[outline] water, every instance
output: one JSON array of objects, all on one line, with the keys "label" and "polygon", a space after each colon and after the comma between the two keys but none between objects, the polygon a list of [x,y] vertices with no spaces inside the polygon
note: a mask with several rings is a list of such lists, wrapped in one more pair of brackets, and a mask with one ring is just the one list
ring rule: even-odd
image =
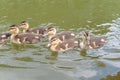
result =
[{"label": "water", "polygon": [[116,0],[59,0],[61,1],[55,0],[4,0],[0,0],[1,1],[0,6],[0,31],[2,32],[6,31],[11,24],[19,24],[21,21],[25,20],[29,21],[30,25],[31,28],[36,27],[42,24],[50,23],[54,23],[57,26],[58,32],[65,30],[71,30],[76,32],[80,32],[84,30],[89,30],[92,34],[106,36],[108,40],[108,42],[105,46],[100,49],[96,50],[90,50],[84,51],[74,50],[68,51],[64,53],[56,53],[52,52],[49,48],[46,47],[47,43],[48,42],[40,42],[37,44],[20,45],[12,44],[8,41],[8,43],[0,48],[0,80],[57,80],[99,80],[109,75],[113,75],[118,74],[116,73],[120,71],[120,38],[119,39],[120,33],[120,16],[119,12],[120,12],[119,0],[115,1]]}]

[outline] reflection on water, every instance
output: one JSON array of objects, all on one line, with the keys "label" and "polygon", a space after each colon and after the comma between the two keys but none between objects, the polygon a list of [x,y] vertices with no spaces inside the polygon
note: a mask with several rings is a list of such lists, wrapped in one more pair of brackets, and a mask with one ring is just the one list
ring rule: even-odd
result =
[{"label": "reflection on water", "polygon": [[97,65],[100,67],[106,67],[106,64],[105,63],[101,61],[97,61]]},{"label": "reflection on water", "polygon": [[16,57],[13,59],[17,60],[29,62],[33,62],[33,59],[29,57],[24,57],[20,58]]},{"label": "reflection on water", "polygon": [[[119,1],[111,0],[56,0],[4,0],[0,0],[1,1],[0,6],[0,30],[1,32],[6,31],[11,24],[18,24],[22,21],[24,20],[28,20],[31,28],[34,27],[39,26],[43,24],[49,23],[53,23],[57,26],[58,32],[66,30],[71,30],[79,33],[84,30],[88,30],[93,34],[105,36],[107,37],[108,41],[106,45],[100,49],[96,50],[72,50],[62,53],[58,53],[50,51],[50,49],[46,47],[47,43],[48,43],[46,39],[45,41],[35,44],[26,44],[22,45],[12,44],[8,41],[8,43],[0,48],[0,80],[10,80],[8,79],[15,80],[56,80],[56,76],[58,80],[101,80],[99,79],[106,80],[112,79],[116,80],[120,78],[116,76],[119,76],[120,66],[120,61],[119,63],[120,57],[120,13],[119,15],[120,10]],[[114,75],[112,76],[107,76],[109,75]],[[2,74],[6,74],[5,76]]]},{"label": "reflection on water", "polygon": [[100,80],[120,80],[120,72],[118,72],[118,73],[114,75],[109,75],[105,77],[107,78],[103,78]]},{"label": "reflection on water", "polygon": [[52,54],[51,55],[47,55],[46,58],[46,59],[53,60],[57,60],[58,54],[57,52],[52,52]]},{"label": "reflection on water", "polygon": [[86,56],[87,55],[86,50],[87,49],[84,49],[80,51],[80,55],[82,56]]}]

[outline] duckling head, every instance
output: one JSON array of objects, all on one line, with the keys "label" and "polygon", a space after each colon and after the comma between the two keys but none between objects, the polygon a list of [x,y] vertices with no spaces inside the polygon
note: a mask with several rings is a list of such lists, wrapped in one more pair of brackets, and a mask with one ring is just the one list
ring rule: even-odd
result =
[{"label": "duckling head", "polygon": [[18,34],[19,33],[19,29],[17,25],[11,25],[9,29],[9,32],[12,34]]},{"label": "duckling head", "polygon": [[29,28],[29,23],[26,21],[22,21],[19,26],[19,28],[20,28],[24,30],[30,29]]},{"label": "duckling head", "polygon": [[84,31],[82,35],[82,41],[80,43],[80,47],[83,49],[87,47],[90,43],[90,36],[88,32],[86,31]]},{"label": "duckling head", "polygon": [[57,45],[62,42],[61,41],[59,38],[56,38],[52,39],[50,43],[52,47],[53,46]]},{"label": "duckling head", "polygon": [[54,36],[56,33],[56,28],[54,27],[48,27],[46,30],[45,35],[48,36]]},{"label": "duckling head", "polygon": [[83,37],[82,38],[83,42],[87,42],[87,44],[90,44],[90,37],[89,32],[85,31],[83,33]]}]

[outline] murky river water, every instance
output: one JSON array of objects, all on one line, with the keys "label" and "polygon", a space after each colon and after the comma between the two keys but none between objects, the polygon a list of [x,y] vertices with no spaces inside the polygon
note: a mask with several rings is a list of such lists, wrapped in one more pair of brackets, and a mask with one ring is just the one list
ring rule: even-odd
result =
[{"label": "murky river water", "polygon": [[46,47],[47,43],[48,42],[40,42],[37,44],[19,45],[13,44],[8,41],[8,43],[0,48],[0,80],[99,80],[109,75],[113,75],[117,74],[120,70],[120,15],[120,4],[119,6],[120,1],[118,0],[0,0],[0,30],[1,32],[6,31],[11,24],[19,24],[21,21],[25,20],[29,21],[30,25],[30,27],[36,27],[42,24],[51,23],[55,23],[55,24],[58,28],[58,32],[62,31],[63,30],[72,30],[76,32],[79,32],[84,30],[88,30],[92,33],[96,35],[102,35],[107,37],[108,41],[108,42],[105,46],[100,49],[96,50],[86,50],[88,51],[74,50],[68,51],[64,53],[56,53],[52,52],[49,48]]}]

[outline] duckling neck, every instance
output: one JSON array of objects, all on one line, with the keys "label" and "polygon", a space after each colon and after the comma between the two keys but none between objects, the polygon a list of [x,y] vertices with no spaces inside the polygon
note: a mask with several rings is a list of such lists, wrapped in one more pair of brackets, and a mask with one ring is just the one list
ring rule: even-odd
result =
[{"label": "duckling neck", "polygon": [[58,51],[56,49],[57,45],[51,45],[50,49],[53,51]]},{"label": "duckling neck", "polygon": [[18,34],[12,34],[10,38],[10,39],[12,43],[21,44],[19,37],[18,39]]},{"label": "duckling neck", "polygon": [[14,38],[19,34],[12,34],[10,38],[12,40],[16,39]]},{"label": "duckling neck", "polygon": [[84,41],[80,42],[80,46],[82,50],[83,49],[87,48],[87,44],[86,41],[82,40]]}]

